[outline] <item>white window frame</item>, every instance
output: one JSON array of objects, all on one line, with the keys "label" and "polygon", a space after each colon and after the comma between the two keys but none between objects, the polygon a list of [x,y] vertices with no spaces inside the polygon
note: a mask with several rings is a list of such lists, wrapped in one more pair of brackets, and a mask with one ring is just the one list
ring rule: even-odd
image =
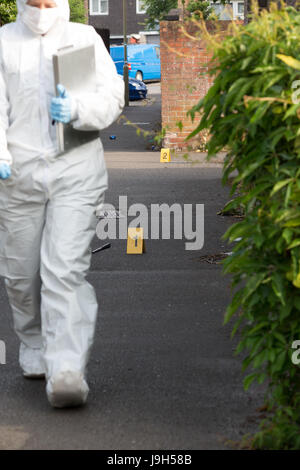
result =
[{"label": "white window frame", "polygon": [[243,8],[243,13],[239,13],[238,10],[238,6],[239,4],[243,4],[244,9],[245,8],[244,1],[240,1],[236,2],[236,16],[238,16],[242,17],[243,20],[244,18],[244,10]]},{"label": "white window frame", "polygon": [[[105,16],[109,15],[109,0],[108,1],[108,7],[107,12],[103,13],[99,11],[97,12],[93,12],[93,8],[92,10],[93,4],[93,0],[89,0],[89,14],[92,16],[99,15],[103,15],[101,16],[107,15]],[[100,4],[101,0],[98,0],[98,3],[100,7]]]},{"label": "white window frame", "polygon": [[139,14],[145,14],[146,12],[146,10],[141,9],[140,3],[144,0],[136,0],[136,13]]}]

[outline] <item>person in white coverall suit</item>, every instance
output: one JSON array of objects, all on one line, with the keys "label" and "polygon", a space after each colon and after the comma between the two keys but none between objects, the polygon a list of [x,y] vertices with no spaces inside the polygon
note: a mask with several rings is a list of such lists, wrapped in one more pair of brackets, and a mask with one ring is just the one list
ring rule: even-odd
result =
[{"label": "person in white coverall suit", "polygon": [[[69,22],[69,6],[67,0],[17,0],[18,12],[17,22],[0,27],[0,274],[4,279],[13,317],[14,328],[20,340],[19,360],[25,377],[45,376],[47,381],[46,392],[51,405],[55,407],[76,406],[85,403],[89,391],[86,379],[86,367],[93,339],[98,307],[94,290],[85,278],[90,265],[91,253],[90,246],[97,223],[96,212],[103,204],[107,181],[107,172],[100,138],[85,144],[61,155],[57,155],[56,131],[52,121],[71,122],[77,130],[100,130],[109,126],[120,114],[124,105],[124,84],[102,40],[91,26]],[[97,83],[97,92],[85,93],[74,99],[66,93],[55,99],[52,57],[57,50],[65,46],[81,47],[95,44]]]}]

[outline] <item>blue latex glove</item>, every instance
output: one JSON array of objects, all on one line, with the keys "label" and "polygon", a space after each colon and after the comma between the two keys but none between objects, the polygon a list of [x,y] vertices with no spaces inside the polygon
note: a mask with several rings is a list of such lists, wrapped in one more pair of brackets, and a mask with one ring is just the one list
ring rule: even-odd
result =
[{"label": "blue latex glove", "polygon": [[67,92],[63,85],[59,84],[58,83],[57,88],[59,95],[59,97],[52,98],[50,111],[52,119],[56,121],[61,122],[65,124],[69,123],[71,120],[71,100],[70,96]]},{"label": "blue latex glove", "polygon": [[11,169],[9,165],[5,163],[1,163],[3,164],[0,164],[0,179],[8,179],[11,175]]}]

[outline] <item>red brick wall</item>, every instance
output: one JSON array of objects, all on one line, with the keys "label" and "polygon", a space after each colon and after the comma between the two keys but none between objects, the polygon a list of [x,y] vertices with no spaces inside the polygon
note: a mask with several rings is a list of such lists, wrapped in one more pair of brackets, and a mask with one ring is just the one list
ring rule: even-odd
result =
[{"label": "red brick wall", "polygon": [[[187,111],[201,99],[207,92],[212,83],[212,78],[207,75],[208,67],[208,63],[211,57],[211,53],[207,49],[204,40],[195,41],[186,37],[179,27],[183,24],[181,21],[163,21],[160,23],[161,51],[161,69],[162,77],[161,81],[162,103],[162,127],[166,129],[166,135],[163,145],[168,148],[172,148],[178,150],[201,148],[206,140],[206,132],[187,142],[184,142],[185,137],[196,127],[199,118],[195,118],[194,125],[186,115]],[[194,37],[199,30],[194,24],[187,23],[185,27],[186,31]],[[184,126],[181,132],[176,124],[180,120]],[[229,22],[222,22],[222,28],[226,29]],[[175,49],[179,54],[183,54],[184,56],[176,54],[172,49]],[[205,73],[205,76],[199,75]]]}]

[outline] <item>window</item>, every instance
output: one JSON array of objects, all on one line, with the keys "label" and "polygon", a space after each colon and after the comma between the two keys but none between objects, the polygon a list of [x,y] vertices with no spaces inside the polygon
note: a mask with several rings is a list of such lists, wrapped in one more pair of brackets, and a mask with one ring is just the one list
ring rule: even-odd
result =
[{"label": "window", "polygon": [[226,4],[224,4],[216,3],[211,5],[219,19],[224,21],[225,20],[232,20],[233,16],[233,7],[232,3]]},{"label": "window", "polygon": [[109,11],[109,0],[90,0],[90,15],[108,15]]},{"label": "window", "polygon": [[218,3],[214,3],[211,1],[211,5],[214,9],[215,13],[220,20],[244,19],[244,3],[242,2],[238,2],[234,1],[229,3],[224,4]]},{"label": "window", "polygon": [[244,4],[242,3],[238,3],[238,14],[240,15],[244,15]]},{"label": "window", "polygon": [[211,5],[213,7],[215,14],[219,17],[220,14],[223,8],[223,5],[219,3],[215,3]]},{"label": "window", "polygon": [[146,13],[144,1],[142,0],[136,0],[136,10],[137,14],[144,14]]}]

